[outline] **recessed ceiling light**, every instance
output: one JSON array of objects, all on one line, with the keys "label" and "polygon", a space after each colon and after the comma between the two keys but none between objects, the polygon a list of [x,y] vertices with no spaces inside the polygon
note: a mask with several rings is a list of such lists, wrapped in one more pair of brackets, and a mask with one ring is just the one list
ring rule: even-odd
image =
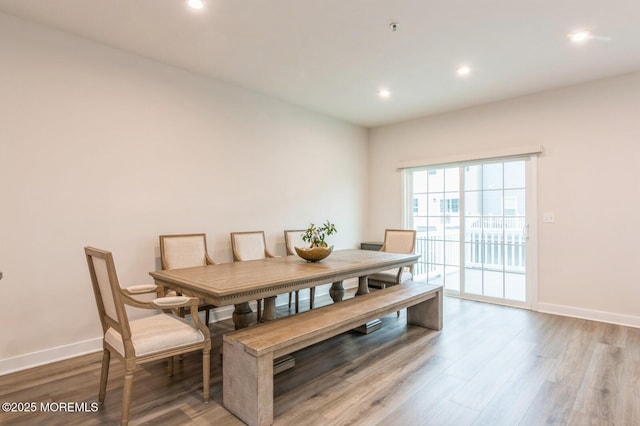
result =
[{"label": "recessed ceiling light", "polygon": [[188,0],[188,4],[191,8],[196,9],[202,9],[204,6],[204,2],[201,0]]},{"label": "recessed ceiling light", "polygon": [[386,99],[390,98],[391,94],[390,90],[386,88],[383,88],[378,91],[379,98]]},{"label": "recessed ceiling light", "polygon": [[592,38],[591,34],[589,32],[585,31],[579,31],[569,34],[568,36],[572,42],[577,43],[583,43]]},{"label": "recessed ceiling light", "polygon": [[468,66],[461,66],[456,69],[456,73],[460,76],[468,76],[471,72],[471,68]]}]

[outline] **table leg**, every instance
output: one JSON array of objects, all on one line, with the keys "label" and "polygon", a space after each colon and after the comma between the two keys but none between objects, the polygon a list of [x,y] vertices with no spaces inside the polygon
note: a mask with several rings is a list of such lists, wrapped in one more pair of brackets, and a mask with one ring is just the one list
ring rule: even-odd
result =
[{"label": "table leg", "polygon": [[[295,366],[295,360],[292,355],[288,354],[273,360],[273,375],[275,375],[292,368]],[[275,296],[271,297],[264,298],[264,307],[261,319],[260,321],[263,322],[272,321],[276,319],[276,297]]]},{"label": "table leg", "polygon": [[[368,334],[372,332],[381,328],[381,319],[375,319],[370,321],[354,330],[363,334]],[[359,296],[369,294],[368,281],[368,276],[359,276],[359,282],[358,289],[355,296]]]},{"label": "table leg", "polygon": [[273,321],[276,317],[276,310],[275,305],[276,297],[274,296],[272,297],[268,297],[264,299],[264,308],[260,322]]},{"label": "table leg", "polygon": [[359,277],[359,282],[358,289],[355,295],[356,296],[358,296],[369,293],[368,282],[368,276],[363,276]]},{"label": "table leg", "polygon": [[338,282],[333,282],[331,287],[329,291],[329,294],[332,299],[334,303],[341,302],[343,299],[345,292],[345,290],[343,286],[343,281],[336,281]]},{"label": "table leg", "polygon": [[[232,316],[236,330],[248,327],[254,321],[254,314],[248,302],[243,302],[245,303],[236,304]],[[287,370],[295,366],[295,359],[290,355],[285,355],[273,361],[273,375]],[[264,299],[264,309],[261,317],[261,321],[270,321],[275,319],[275,303],[276,297],[269,297]]]},{"label": "table leg", "polygon": [[245,303],[236,304],[232,317],[235,327],[235,329],[239,329],[248,327],[252,323],[254,319],[254,315],[248,302],[243,302]]}]

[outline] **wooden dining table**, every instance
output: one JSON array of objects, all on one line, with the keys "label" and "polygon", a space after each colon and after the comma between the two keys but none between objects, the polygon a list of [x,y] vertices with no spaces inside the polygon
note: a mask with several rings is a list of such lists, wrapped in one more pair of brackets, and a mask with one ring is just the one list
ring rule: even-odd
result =
[{"label": "wooden dining table", "polygon": [[367,250],[348,249],[335,251],[327,258],[319,262],[308,262],[296,256],[290,256],[158,271],[150,272],[157,285],[165,286],[187,295],[198,297],[215,306],[235,306],[233,318],[236,329],[247,327],[255,319],[249,303],[254,300],[265,299],[262,320],[267,321],[275,319],[275,300],[277,295],[332,282],[329,294],[334,302],[341,302],[345,293],[343,281],[352,278],[359,278],[356,296],[368,293],[368,276],[373,273],[415,264],[419,258],[420,254],[401,254]]}]

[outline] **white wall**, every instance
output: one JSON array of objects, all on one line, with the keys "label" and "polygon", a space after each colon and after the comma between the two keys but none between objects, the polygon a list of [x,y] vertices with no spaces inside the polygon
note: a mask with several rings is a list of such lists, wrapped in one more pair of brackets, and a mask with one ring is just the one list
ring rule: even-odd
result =
[{"label": "white wall", "polygon": [[[544,151],[538,162],[538,298],[540,310],[640,326],[640,271],[637,260],[640,231],[635,222],[640,212],[640,72],[628,75],[403,123],[370,130],[370,221],[365,239],[380,239],[384,228],[402,225],[400,173],[396,169],[400,162],[418,159],[438,158],[503,149],[510,146],[543,145]],[[556,224],[541,223],[542,212],[555,212]]]},{"label": "white wall", "polygon": [[0,373],[94,348],[101,332],[82,247],[91,245],[113,251],[122,285],[153,282],[148,272],[159,268],[158,234],[206,231],[214,262],[231,262],[229,231],[265,229],[269,248],[277,254],[285,254],[282,231],[331,218],[340,232],[331,240],[337,248],[356,248],[361,240],[367,193],[367,131],[242,89],[0,14],[0,206],[0,271],[4,272],[0,305]]}]

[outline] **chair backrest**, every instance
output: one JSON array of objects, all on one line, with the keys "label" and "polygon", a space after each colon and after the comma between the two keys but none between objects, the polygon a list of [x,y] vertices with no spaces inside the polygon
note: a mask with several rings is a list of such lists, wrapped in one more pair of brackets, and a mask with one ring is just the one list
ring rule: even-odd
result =
[{"label": "chair backrest", "polygon": [[186,234],[160,235],[160,249],[162,269],[174,269],[191,267],[209,265],[214,263],[208,255],[206,239],[206,234],[202,233],[196,234]]},{"label": "chair backrest", "polygon": [[287,255],[296,255],[295,247],[305,247],[309,245],[305,242],[304,242],[302,238],[302,234],[304,234],[306,230],[285,230],[284,232],[285,244]]},{"label": "chair backrest", "polygon": [[272,257],[266,248],[266,243],[264,231],[251,231],[249,232],[234,232],[230,233],[233,256],[233,261],[244,261],[260,259],[264,259],[268,257]]},{"label": "chair backrest", "polygon": [[124,304],[120,295],[120,287],[112,254],[113,253],[91,247],[85,247],[84,249],[87,261],[97,306],[104,334],[111,327],[122,336],[125,349],[133,351],[133,347],[131,344],[131,334],[127,315]]},{"label": "chair backrest", "polygon": [[407,229],[387,229],[385,232],[385,236],[383,245],[381,251],[396,253],[409,254],[413,253],[415,249],[416,237],[416,231]]}]

